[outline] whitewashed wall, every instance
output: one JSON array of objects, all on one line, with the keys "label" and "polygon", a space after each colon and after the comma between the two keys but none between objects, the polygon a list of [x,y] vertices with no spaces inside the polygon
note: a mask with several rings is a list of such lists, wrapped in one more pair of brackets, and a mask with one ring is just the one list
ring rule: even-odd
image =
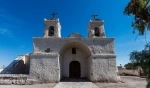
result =
[{"label": "whitewashed wall", "polygon": [[85,53],[81,50],[78,48],[76,48],[76,54],[72,54],[72,48],[71,48],[67,50],[66,51],[64,54],[62,60],[63,58],[62,65],[63,70],[62,75],[64,77],[69,77],[69,66],[72,61],[78,61],[80,63],[81,69],[81,78],[89,76],[88,75],[88,65],[86,64],[88,64],[87,60],[89,60],[85,57],[87,57],[86,53]]},{"label": "whitewashed wall", "polygon": [[116,65],[116,56],[114,55],[93,55],[92,58],[92,65],[91,70],[92,68],[91,73],[91,80],[94,82],[100,82],[98,81],[102,82],[106,82],[104,81],[109,82],[114,82],[118,81]]},{"label": "whitewashed wall", "polygon": [[69,43],[72,44],[70,43],[75,44],[73,43],[77,42],[81,43],[88,47],[91,52],[91,53],[98,54],[114,54],[114,38],[33,38],[34,53],[45,53],[45,50],[48,48],[52,49],[51,50],[50,54],[51,53],[59,53],[61,49],[65,44]]},{"label": "whitewashed wall", "polygon": [[[44,36],[42,37],[61,37],[61,26],[59,22],[59,19],[52,20],[46,19],[44,21],[45,24],[44,29]],[[50,26],[54,26],[54,36],[48,36],[48,35],[49,31],[48,33],[49,29]]]},{"label": "whitewashed wall", "polygon": [[4,69],[0,68],[0,72]]},{"label": "whitewashed wall", "polygon": [[[42,81],[43,80],[45,80],[47,82],[58,82],[63,77],[68,77],[69,75],[69,63],[75,59],[80,62],[81,66],[81,77],[88,77],[91,81],[95,82],[100,81],[115,81],[117,80],[116,63],[116,57],[114,53],[114,39],[112,38],[33,38],[34,47],[34,51],[32,55],[31,53],[30,59],[31,59],[30,69],[30,73],[31,77]],[[75,56],[72,55],[70,50],[71,50],[72,47],[76,47],[80,53]],[[50,52],[45,53],[47,52],[44,51],[48,48],[50,48]],[[83,61],[86,56],[87,60],[83,62]],[[82,52],[85,52],[85,54],[82,54]],[[87,66],[84,65],[87,63]],[[86,70],[84,69],[88,69],[88,71]]]},{"label": "whitewashed wall", "polygon": [[30,78],[33,79],[37,79],[38,81],[45,82],[58,82],[60,81],[59,78],[60,80],[59,75],[60,75],[59,71],[60,73],[59,68],[59,60],[58,62],[59,55],[55,54],[31,54],[30,57]]}]

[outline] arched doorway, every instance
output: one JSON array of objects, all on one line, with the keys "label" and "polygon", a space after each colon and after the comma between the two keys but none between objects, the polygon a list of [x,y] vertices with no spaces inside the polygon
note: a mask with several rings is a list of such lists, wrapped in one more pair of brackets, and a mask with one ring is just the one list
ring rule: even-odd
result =
[{"label": "arched doorway", "polygon": [[72,61],[71,63],[70,61],[69,70],[69,77],[72,78],[80,78],[81,71],[81,67],[79,62],[77,61]]},{"label": "arched doorway", "polygon": [[[59,58],[60,72],[60,79],[72,77],[84,78],[88,78],[90,81],[91,77],[90,79],[91,75],[91,64],[92,66],[91,52],[90,48],[83,43],[79,42],[69,42],[67,43],[62,46],[61,47],[59,54],[60,54]],[[70,74],[75,72],[71,71],[71,67],[73,71],[74,69],[74,64],[78,66],[77,70],[79,71],[76,71],[80,73],[72,74]],[[73,67],[72,65],[73,63]],[[77,74],[79,75],[76,75]]]}]

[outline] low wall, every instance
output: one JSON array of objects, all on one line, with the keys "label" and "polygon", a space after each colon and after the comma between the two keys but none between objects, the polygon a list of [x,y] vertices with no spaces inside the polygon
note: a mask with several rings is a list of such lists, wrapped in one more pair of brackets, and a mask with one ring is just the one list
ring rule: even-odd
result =
[{"label": "low wall", "polygon": [[0,85],[12,85],[10,84],[19,85],[29,85],[33,84],[33,82],[29,80],[28,81],[28,77],[29,75],[15,74],[0,74]]},{"label": "low wall", "polygon": [[121,75],[134,76],[139,76],[138,70],[130,70],[123,68],[119,69],[118,70],[118,74]]}]

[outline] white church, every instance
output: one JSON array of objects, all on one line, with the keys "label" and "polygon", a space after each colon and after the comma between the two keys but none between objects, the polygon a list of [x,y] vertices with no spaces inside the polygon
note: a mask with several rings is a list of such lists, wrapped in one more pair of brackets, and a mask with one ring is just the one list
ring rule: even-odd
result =
[{"label": "white church", "polygon": [[[88,33],[88,37],[86,38],[82,37],[80,34],[76,33],[71,34],[70,36],[66,38],[62,38],[61,35],[61,25],[59,19],[58,19],[54,17],[51,19],[44,19],[44,33],[43,37],[33,37],[33,52],[28,55],[19,56],[17,60],[23,60],[22,65],[20,64],[14,65],[14,63],[11,63],[10,66],[6,67],[6,69],[4,69],[2,73],[5,74],[17,74],[28,73],[31,79],[35,79],[42,82],[59,82],[61,79],[66,78],[86,78],[93,82],[104,82],[106,81],[115,82],[118,80],[116,64],[116,56],[114,50],[114,38],[106,38],[106,36],[104,30],[104,21],[97,19],[96,18],[94,14],[94,19],[89,21],[88,27],[87,29]],[[10,71],[9,70],[9,69],[15,69]],[[22,70],[17,70],[19,69],[24,69]],[[11,68],[9,67],[14,66]]]}]

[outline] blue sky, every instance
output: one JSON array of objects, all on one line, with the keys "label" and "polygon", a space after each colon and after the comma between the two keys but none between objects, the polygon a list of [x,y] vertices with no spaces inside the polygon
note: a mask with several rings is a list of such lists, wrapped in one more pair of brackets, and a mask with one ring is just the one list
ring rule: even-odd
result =
[{"label": "blue sky", "polygon": [[[31,53],[33,50],[33,46],[32,37],[42,37],[43,33],[44,22],[44,18],[51,18],[51,13],[55,11],[58,15],[57,14],[57,18],[59,18],[62,28],[61,32],[62,36],[62,37],[66,37],[70,35],[71,33],[76,32],[80,33],[82,36],[87,37],[87,30],[88,24],[90,19],[92,19],[91,15],[94,14],[98,14],[98,18],[104,20],[105,24],[105,29],[106,37],[114,37],[115,39],[115,52],[117,56],[117,65],[121,64],[123,65],[129,62],[129,55],[131,51],[135,50],[139,50],[143,49],[146,42],[145,41],[145,37],[143,36],[137,36],[137,33],[133,35],[132,32],[133,28],[131,27],[131,23],[133,19],[133,17],[129,17],[124,15],[123,12],[125,5],[130,1],[128,0],[0,0],[0,66],[1,66],[5,65],[6,66],[14,60],[18,55]],[[148,31],[146,35],[146,40],[149,41],[150,34]],[[135,40],[136,37],[136,42]]]}]

